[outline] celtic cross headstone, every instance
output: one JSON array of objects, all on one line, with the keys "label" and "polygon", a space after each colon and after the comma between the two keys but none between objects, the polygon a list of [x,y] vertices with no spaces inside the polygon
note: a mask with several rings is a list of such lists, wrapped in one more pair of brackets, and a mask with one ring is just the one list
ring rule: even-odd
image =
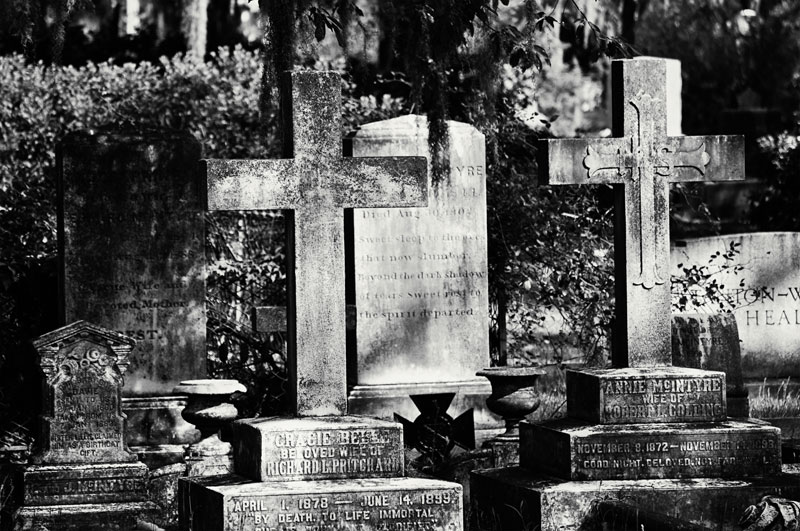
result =
[{"label": "celtic cross headstone", "polygon": [[618,60],[612,63],[613,129],[615,137],[606,139],[586,138],[548,141],[540,152],[539,176],[542,184],[613,184],[615,191],[616,324],[612,358],[615,367],[650,367],[671,365],[669,257],[669,184],[674,182],[740,180],[744,178],[743,138],[738,136],[668,136],[666,132],[666,67],[664,61],[655,59]]}]

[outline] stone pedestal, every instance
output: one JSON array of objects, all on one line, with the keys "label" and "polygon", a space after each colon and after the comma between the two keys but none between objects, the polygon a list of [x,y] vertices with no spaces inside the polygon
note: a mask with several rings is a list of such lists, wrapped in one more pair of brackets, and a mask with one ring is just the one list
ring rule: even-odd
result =
[{"label": "stone pedestal", "polygon": [[187,448],[185,456],[187,476],[216,475],[233,472],[232,447],[230,443],[221,439],[221,430],[236,418],[238,414],[236,407],[228,401],[233,393],[246,391],[245,386],[235,380],[219,379],[185,380],[173,390],[177,393],[187,395],[187,405],[182,414],[183,418],[197,427],[201,434],[201,439]]},{"label": "stone pedestal", "polygon": [[781,460],[780,430],[765,423],[734,421],[696,423],[597,425],[566,419],[538,425],[524,424],[521,430],[521,466],[567,480],[633,479],[722,477],[731,478],[774,475],[780,472]]},{"label": "stone pedestal", "polygon": [[[701,524],[711,517],[715,525],[738,516],[741,511],[761,495],[782,492],[784,486],[792,485],[800,494],[799,476],[781,476],[780,430],[763,422],[725,419],[725,373],[682,368],[660,367],[571,371],[567,373],[568,418],[535,425],[523,422],[520,428],[520,467],[474,472],[471,483],[473,514],[482,529],[582,529],[591,524],[593,502],[608,497],[623,497],[638,508],[663,514],[664,508],[686,503],[690,507],[675,514],[683,520]],[[712,514],[693,508],[707,497]],[[730,514],[730,503],[742,503]]]},{"label": "stone pedestal", "polygon": [[735,530],[744,509],[768,494],[793,499],[800,499],[800,476],[796,472],[780,473],[768,478],[728,479],[663,479],[641,480],[562,481],[518,467],[473,471],[471,480],[472,520],[469,528],[487,531],[518,531],[534,529],[541,531],[576,531],[586,529],[604,529],[601,525],[593,526],[597,516],[596,511],[599,500],[622,500],[639,508],[671,516],[682,521],[703,525],[709,529]]},{"label": "stone pedestal", "polygon": [[337,416],[329,417],[250,419],[234,422],[234,458],[237,475],[181,479],[179,487],[180,528],[187,531],[231,531],[291,528],[298,531],[346,528],[369,530],[396,529],[437,529],[456,531],[463,529],[462,485],[442,481],[404,477],[403,430],[401,424],[362,417]]}]

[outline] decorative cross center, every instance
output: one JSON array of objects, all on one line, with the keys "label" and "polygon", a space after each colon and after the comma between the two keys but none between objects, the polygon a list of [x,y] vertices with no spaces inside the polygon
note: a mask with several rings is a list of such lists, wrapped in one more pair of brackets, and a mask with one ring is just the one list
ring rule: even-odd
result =
[{"label": "decorative cross center", "polygon": [[738,136],[667,136],[666,131],[666,64],[664,60],[639,58],[631,60],[619,60],[612,63],[612,98],[614,138],[547,140],[539,151],[539,174],[542,184],[575,184],[612,183],[615,189],[616,330],[614,336],[613,360],[616,367],[641,367],[671,365],[669,259],[669,218],[668,203],[670,182],[735,180],[744,179],[743,138]]},{"label": "decorative cross center", "polygon": [[[602,170],[615,170],[618,178],[623,181],[627,180],[638,185],[639,191],[638,203],[640,220],[655,222],[655,191],[653,186],[659,177],[671,177],[676,167],[694,169],[702,176],[710,159],[705,150],[705,142],[701,141],[697,149],[675,152],[670,146],[657,144],[658,140],[654,133],[654,121],[642,118],[655,115],[659,108],[659,101],[644,92],[640,92],[627,102],[635,111],[634,135],[624,137],[624,142],[630,146],[625,150],[618,148],[615,153],[600,153],[591,145],[587,146],[587,154],[583,161],[583,165],[588,171],[589,179]],[[655,231],[655,238],[646,238],[642,233],[650,223],[642,223],[639,238],[638,256],[636,262],[639,268],[631,282],[648,290],[665,283],[666,264],[657,260],[657,249],[665,243],[658,240],[665,235]]]},{"label": "decorative cross center", "polygon": [[381,157],[343,158],[341,136],[341,81],[338,74],[331,72],[291,72],[283,75],[281,96],[285,160],[206,160],[209,210],[239,210],[284,209],[292,211],[287,217],[287,270],[289,303],[287,309],[287,359],[297,415],[345,415],[347,403],[345,341],[345,301],[344,208],[427,206],[427,161],[422,157]]}]

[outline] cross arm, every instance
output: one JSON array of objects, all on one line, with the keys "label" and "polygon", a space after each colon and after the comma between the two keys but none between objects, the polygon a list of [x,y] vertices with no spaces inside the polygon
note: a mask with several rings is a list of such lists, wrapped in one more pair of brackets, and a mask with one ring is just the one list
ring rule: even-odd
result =
[{"label": "cross arm", "polygon": [[296,171],[294,160],[289,159],[267,160],[232,160],[208,159],[203,162],[207,188],[207,211],[230,210],[293,209],[300,201],[300,185],[301,173]]},{"label": "cross arm", "polygon": [[[744,137],[740,135],[727,136],[719,135],[687,136],[669,137],[665,143],[665,147],[671,152],[675,153],[673,161],[675,171],[670,176],[670,182],[707,181],[726,181],[741,180],[745,179],[744,156]],[[702,157],[702,163],[698,163]]]},{"label": "cross arm", "polygon": [[[588,138],[584,139],[571,139],[543,140],[539,142],[537,154],[539,185],[616,183],[622,182],[624,175],[620,175],[618,171],[619,157],[631,151],[630,138]],[[590,164],[587,167],[587,158],[591,155]]]},{"label": "cross arm", "polygon": [[335,171],[341,178],[332,192],[337,196],[337,203],[347,208],[378,207],[423,207],[428,205],[427,164],[425,157],[355,157],[341,159]]}]

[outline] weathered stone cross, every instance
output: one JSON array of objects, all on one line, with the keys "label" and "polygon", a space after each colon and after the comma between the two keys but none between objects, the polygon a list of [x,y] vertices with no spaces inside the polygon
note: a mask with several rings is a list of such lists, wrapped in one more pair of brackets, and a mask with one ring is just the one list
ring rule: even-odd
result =
[{"label": "weathered stone cross", "polygon": [[671,365],[669,246],[669,182],[739,180],[744,178],[743,136],[666,136],[666,64],[663,59],[639,59],[612,61],[612,102],[614,138],[554,140],[543,142],[539,154],[539,173],[541,184],[576,184],[613,183],[615,191],[615,280],[616,320],[613,341],[612,361],[615,367],[647,367]]},{"label": "weathered stone cross", "polygon": [[297,415],[346,415],[347,403],[345,341],[345,320],[344,208],[427,206],[426,160],[422,157],[387,157],[343,158],[341,136],[341,92],[339,75],[331,72],[289,72],[281,78],[281,94],[285,160],[206,160],[209,210],[283,209],[293,211],[287,216],[288,250],[288,340],[287,359]]}]

